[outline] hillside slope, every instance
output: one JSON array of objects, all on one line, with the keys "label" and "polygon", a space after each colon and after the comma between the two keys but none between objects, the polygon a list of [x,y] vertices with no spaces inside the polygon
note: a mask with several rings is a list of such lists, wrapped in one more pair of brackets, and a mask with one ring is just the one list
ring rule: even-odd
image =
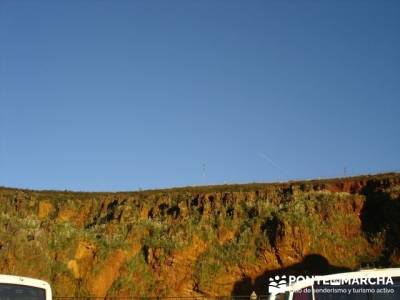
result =
[{"label": "hillside slope", "polygon": [[339,179],[293,182],[281,184],[258,184],[188,188],[139,192],[103,193],[89,193],[46,191],[36,191],[0,188],[0,273],[37,277],[51,282],[56,296],[177,296],[247,294],[254,289],[259,293],[266,293],[268,276],[277,272],[309,274],[325,273],[358,268],[362,266],[400,266],[400,173]]}]

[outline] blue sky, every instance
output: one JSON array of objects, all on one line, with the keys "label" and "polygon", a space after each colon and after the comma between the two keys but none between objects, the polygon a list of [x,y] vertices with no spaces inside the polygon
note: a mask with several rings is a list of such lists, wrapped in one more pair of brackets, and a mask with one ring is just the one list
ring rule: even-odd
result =
[{"label": "blue sky", "polygon": [[400,1],[394,1],[149,1],[2,1],[0,5],[0,185],[40,189],[98,190],[129,190],[190,185],[274,181],[290,179],[343,176],[345,167],[349,175],[400,169]]}]

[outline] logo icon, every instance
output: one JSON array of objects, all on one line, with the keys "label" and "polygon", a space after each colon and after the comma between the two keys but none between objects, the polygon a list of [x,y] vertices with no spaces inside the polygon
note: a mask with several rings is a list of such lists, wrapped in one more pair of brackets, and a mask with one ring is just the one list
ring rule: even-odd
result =
[{"label": "logo icon", "polygon": [[281,276],[277,275],[273,277],[270,277],[269,279],[268,292],[271,293],[277,293],[279,292],[281,288],[285,287],[287,284],[286,275]]}]

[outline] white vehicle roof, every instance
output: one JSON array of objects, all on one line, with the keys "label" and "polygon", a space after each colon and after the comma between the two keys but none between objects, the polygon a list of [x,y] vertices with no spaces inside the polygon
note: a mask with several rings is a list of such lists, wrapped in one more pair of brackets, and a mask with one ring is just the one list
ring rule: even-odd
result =
[{"label": "white vehicle roof", "polygon": [[353,278],[366,278],[387,277],[395,277],[400,276],[400,268],[388,268],[386,269],[373,269],[363,270],[352,272],[333,274],[321,276],[317,276],[315,280],[329,280]]},{"label": "white vehicle roof", "polygon": [[44,289],[45,293],[46,300],[52,300],[52,294],[50,284],[49,284],[45,281],[37,279],[27,277],[8,275],[4,275],[0,274],[0,284],[11,284],[27,286],[37,288]]},{"label": "white vehicle roof", "polygon": [[279,294],[287,292],[300,290],[307,287],[311,286],[314,282],[319,281],[331,281],[342,279],[370,278],[387,277],[400,277],[400,268],[388,268],[386,269],[374,269],[362,270],[353,272],[339,273],[327,275],[315,276],[312,278],[307,278],[304,280],[299,281],[287,286],[280,289],[279,293],[275,293],[271,295]]},{"label": "white vehicle roof", "polygon": [[44,281],[32,278],[19,276],[7,275],[0,274],[0,283],[13,284],[30,286],[45,289],[50,289],[50,284]]}]

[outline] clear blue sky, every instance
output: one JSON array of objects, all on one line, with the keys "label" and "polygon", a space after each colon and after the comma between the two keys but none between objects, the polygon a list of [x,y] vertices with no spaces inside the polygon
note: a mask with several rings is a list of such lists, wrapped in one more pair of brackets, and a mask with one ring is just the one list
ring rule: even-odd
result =
[{"label": "clear blue sky", "polygon": [[0,185],[41,189],[100,190],[128,190],[189,185],[270,181],[290,179],[341,176],[345,166],[348,174],[400,170],[400,1],[231,1],[62,1],[0,0]]}]

